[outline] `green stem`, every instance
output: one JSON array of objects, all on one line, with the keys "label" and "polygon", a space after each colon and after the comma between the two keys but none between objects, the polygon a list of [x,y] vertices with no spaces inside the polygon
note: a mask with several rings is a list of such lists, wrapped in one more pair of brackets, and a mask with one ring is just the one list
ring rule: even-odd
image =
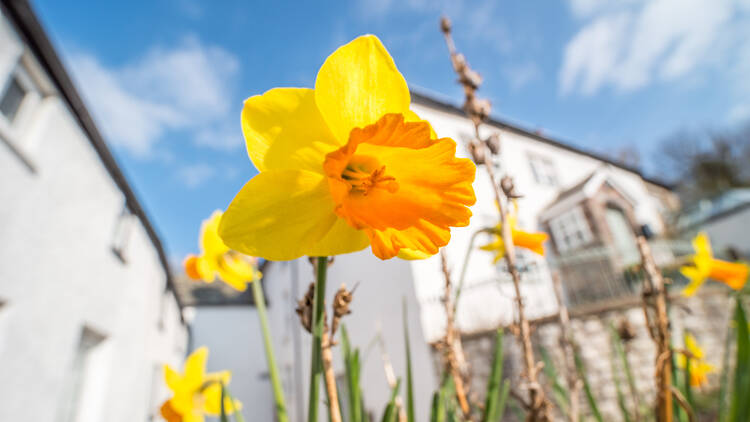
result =
[{"label": "green stem", "polygon": [[460,296],[462,291],[470,257],[473,250],[474,244],[477,236],[481,233],[491,232],[492,229],[488,228],[482,228],[471,235],[469,246],[466,252],[463,265],[459,279],[457,287],[456,294],[453,307],[454,307],[453,311],[455,315],[459,301]]},{"label": "green stem", "polygon": [[273,348],[266,310],[264,295],[262,285],[260,280],[255,280],[251,282],[254,301],[256,306],[262,331],[265,352],[272,386],[276,410],[276,414],[278,422],[288,422],[288,417],[285,402],[283,390]]},{"label": "green stem", "polygon": [[327,257],[316,257],[316,271],[317,279],[314,289],[314,302],[312,326],[312,331],[313,337],[311,355],[311,372],[310,381],[308,422],[317,422],[320,381],[322,374],[321,349],[322,343],[322,339],[325,323],[324,305],[326,282],[326,274],[328,261]]}]

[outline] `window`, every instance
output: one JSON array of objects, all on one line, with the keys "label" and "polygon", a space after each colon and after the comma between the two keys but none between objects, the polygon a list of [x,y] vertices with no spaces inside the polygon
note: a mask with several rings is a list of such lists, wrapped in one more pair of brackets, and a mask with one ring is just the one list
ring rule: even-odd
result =
[{"label": "window", "polygon": [[101,344],[106,337],[87,327],[83,327],[80,336],[72,367],[66,380],[65,390],[63,396],[60,420],[64,422],[86,422],[100,420],[100,413],[106,379],[102,366]]},{"label": "window", "polygon": [[27,91],[20,83],[17,76],[14,75],[11,79],[0,99],[0,111],[11,124],[15,119],[22,102],[26,95]]},{"label": "window", "polygon": [[559,252],[561,253],[574,250],[588,243],[592,240],[592,234],[582,208],[579,206],[549,221],[550,228],[554,238],[555,243]]},{"label": "window", "polygon": [[135,222],[135,217],[126,204],[119,216],[117,221],[113,238],[112,249],[113,253],[124,263],[127,262],[126,250],[131,234],[133,226]]},{"label": "window", "polygon": [[538,184],[549,186],[557,186],[558,183],[553,162],[546,158],[532,155],[529,159],[530,166],[535,180]]}]

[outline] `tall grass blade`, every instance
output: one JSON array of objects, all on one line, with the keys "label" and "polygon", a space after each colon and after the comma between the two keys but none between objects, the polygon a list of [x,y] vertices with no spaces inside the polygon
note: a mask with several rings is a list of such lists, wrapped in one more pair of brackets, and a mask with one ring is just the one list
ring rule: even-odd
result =
[{"label": "tall grass blade", "polygon": [[349,339],[348,332],[345,325],[341,325],[341,342],[344,359],[347,382],[349,417],[349,422],[362,422],[362,407],[361,392],[359,384],[359,356],[358,349],[352,352]]},{"label": "tall grass blade", "polygon": [[499,410],[500,391],[503,369],[503,331],[501,328],[497,330],[495,347],[490,375],[487,386],[484,412],[482,416],[482,422],[494,422],[498,420],[499,416],[498,410]]},{"label": "tall grass blade", "polygon": [[398,413],[396,403],[396,398],[400,388],[401,380],[402,379],[398,378],[396,384],[391,391],[391,396],[389,401],[387,405],[382,418],[382,422],[396,422],[398,417]]},{"label": "tall grass blade", "polygon": [[718,399],[718,413],[717,418],[718,422],[725,422],[727,418],[729,382],[730,364],[730,354],[733,334],[734,330],[730,324],[725,334],[722,356],[722,367],[720,377],[720,387]]},{"label": "tall grass blade", "polygon": [[734,377],[730,415],[730,422],[739,422],[750,421],[750,335],[747,318],[741,300],[741,296],[738,296],[734,320],[736,327],[736,366],[734,372]]},{"label": "tall grass blade", "polygon": [[641,401],[636,382],[632,369],[625,350],[625,346],[619,334],[613,324],[610,324],[610,330],[613,340],[613,345],[616,353],[621,363],[621,366],[625,374],[634,408],[636,419],[640,419],[639,417],[641,412],[640,405]]},{"label": "tall grass blade", "polygon": [[220,422],[229,422],[225,407],[225,403],[226,391],[223,383],[221,383],[220,408]]},{"label": "tall grass blade", "polygon": [[497,406],[496,414],[501,419],[504,414],[506,405],[510,390],[510,380],[506,379],[503,383],[503,385],[500,393],[500,397]]},{"label": "tall grass blade", "polygon": [[566,386],[561,384],[559,375],[553,362],[546,348],[540,346],[539,349],[544,365],[543,370],[546,377],[552,385],[553,397],[556,403],[563,414],[568,414],[569,393]]},{"label": "tall grass blade", "polygon": [[410,338],[408,330],[408,322],[406,298],[403,298],[403,323],[405,347],[407,370],[407,393],[406,406],[407,422],[415,422],[414,396],[413,389],[412,362],[410,348]]},{"label": "tall grass blade", "polygon": [[[627,358],[624,353],[624,348],[619,335],[612,324],[610,323],[609,327],[611,344],[615,352],[615,356],[611,356],[610,360],[611,366],[611,371],[616,390],[617,400],[623,416],[623,420],[626,422],[631,422],[630,414],[621,383],[621,378],[617,366],[617,361],[619,360],[623,366],[623,372],[627,372],[624,367],[627,360]],[[635,412],[639,411],[636,407]]]},{"label": "tall grass blade", "polygon": [[597,422],[604,422],[600,411],[597,404],[595,396],[594,396],[589,382],[585,372],[585,368],[583,363],[577,351],[573,353],[575,364],[579,377],[582,381],[585,395],[591,411],[593,416]]}]

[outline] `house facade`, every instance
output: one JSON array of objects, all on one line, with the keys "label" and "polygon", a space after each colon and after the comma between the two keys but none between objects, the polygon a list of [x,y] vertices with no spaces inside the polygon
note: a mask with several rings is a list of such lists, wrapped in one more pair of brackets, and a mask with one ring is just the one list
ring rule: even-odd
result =
[{"label": "house facade", "polygon": [[[518,225],[526,231],[546,231],[551,239],[545,244],[547,256],[543,257],[525,250],[519,250],[519,263],[522,275],[522,291],[527,305],[529,318],[540,318],[557,313],[557,303],[552,291],[551,271],[563,257],[597,245],[621,249],[626,259],[623,264],[632,263],[635,241],[632,228],[646,226],[653,235],[661,235],[667,227],[664,216],[678,205],[676,197],[665,185],[645,177],[636,170],[548,137],[496,119],[490,119],[481,128],[483,138],[496,133],[500,138],[500,152],[493,164],[497,173],[512,175],[517,192],[523,196],[518,201]],[[465,282],[456,318],[458,326],[464,334],[483,332],[514,321],[513,287],[503,263],[493,264],[491,252],[474,251],[466,271]],[[427,341],[435,341],[442,336],[444,321],[442,306],[443,284],[438,257],[412,263],[416,293],[420,305],[422,322]],[[481,228],[496,225],[498,217],[491,185],[485,171],[479,168],[474,186],[478,202],[472,208],[473,215],[470,226],[453,230],[451,242],[445,249],[455,276],[460,273],[472,235]],[[428,96],[412,93],[412,108],[423,118],[430,121],[439,137],[452,137],[458,144],[458,155],[469,157],[465,145],[473,136],[473,125],[460,108]],[[480,235],[477,244],[487,243],[490,238]]]},{"label": "house facade", "polygon": [[158,408],[167,395],[163,381],[163,363],[181,364],[188,345],[188,330],[182,318],[181,307],[175,295],[164,249],[148,218],[109,151],[27,1],[4,1],[0,2],[0,205],[0,375],[0,421],[98,422],[103,420],[124,422],[157,420]]}]

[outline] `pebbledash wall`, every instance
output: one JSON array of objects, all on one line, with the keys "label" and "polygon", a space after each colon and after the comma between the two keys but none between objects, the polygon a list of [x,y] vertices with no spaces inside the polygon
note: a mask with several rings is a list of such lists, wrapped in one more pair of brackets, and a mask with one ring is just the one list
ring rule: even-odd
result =
[{"label": "pebbledash wall", "polygon": [[[628,360],[632,369],[642,406],[651,406],[655,398],[654,374],[656,349],[646,329],[643,310],[638,299],[629,299],[571,316],[572,330],[594,394],[601,412],[606,421],[622,421],[623,417],[618,404],[612,366],[614,360],[618,378],[631,410],[633,405],[627,383],[618,358],[613,349],[610,334],[610,324],[619,329],[624,320],[631,326],[634,337],[625,343]],[[690,298],[675,296],[671,297],[670,314],[674,346],[683,348],[683,335],[686,330],[693,334],[704,350],[707,361],[717,369],[709,375],[709,384],[703,388],[705,392],[718,388],[725,338],[729,329],[734,304],[726,288],[705,286],[699,293]],[[495,332],[484,332],[463,337],[463,346],[471,370],[473,391],[483,392],[490,372],[490,361],[494,346]],[[533,341],[547,350],[561,376],[560,380],[565,386],[563,353],[560,344],[560,327],[556,318],[546,318],[536,322]],[[514,337],[507,331],[504,340],[504,375],[515,381],[521,379],[522,361],[520,346]],[[580,401],[584,413],[589,412],[584,393],[581,392]],[[514,413],[508,410],[507,419],[513,421]],[[555,420],[565,420],[558,412]]]},{"label": "pebbledash wall", "polygon": [[3,1],[0,18],[0,240],[0,413],[1,421],[124,422],[156,420],[159,404],[166,396],[161,366],[165,363],[180,364],[186,352],[188,334],[176,297],[168,287],[170,282],[164,250],[111,156],[89,120],[55,54],[26,1]]}]

